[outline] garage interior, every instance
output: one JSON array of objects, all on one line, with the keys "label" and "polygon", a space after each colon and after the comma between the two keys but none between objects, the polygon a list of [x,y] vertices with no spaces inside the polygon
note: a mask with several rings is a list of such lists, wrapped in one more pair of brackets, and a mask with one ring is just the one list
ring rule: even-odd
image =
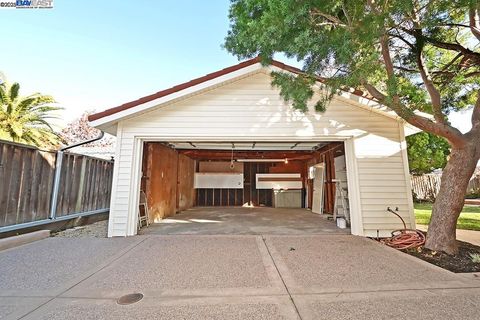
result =
[{"label": "garage interior", "polygon": [[231,234],[294,233],[298,231],[314,233],[349,233],[348,194],[344,142],[188,142],[144,142],[143,154],[139,221],[149,219],[149,228],[143,228],[141,233],[172,234],[184,233],[201,234]]}]

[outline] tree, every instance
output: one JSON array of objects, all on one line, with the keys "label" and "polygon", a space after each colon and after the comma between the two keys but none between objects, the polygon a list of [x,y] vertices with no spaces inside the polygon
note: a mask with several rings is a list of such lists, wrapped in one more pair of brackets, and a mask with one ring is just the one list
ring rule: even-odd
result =
[{"label": "tree", "polygon": [[30,144],[41,147],[49,147],[57,145],[60,141],[58,134],[57,135],[48,121],[57,117],[52,113],[62,109],[56,106],[52,106],[55,102],[53,97],[37,93],[24,97],[20,95],[20,85],[17,83],[10,84],[6,83],[0,83],[0,138],[16,142]]},{"label": "tree", "polygon": [[407,148],[410,172],[411,174],[419,175],[429,173],[436,169],[443,169],[447,162],[447,157],[450,153],[450,145],[444,138],[425,132],[421,132],[407,137]]},{"label": "tree", "polygon": [[[88,116],[94,112],[90,111],[82,113],[82,116],[68,124],[61,132],[60,135],[63,141],[68,145],[74,144],[80,142],[92,139],[98,137],[101,131],[92,127],[88,123]],[[84,145],[88,147],[104,147],[113,145],[115,141],[112,137],[108,136],[97,141]]]},{"label": "tree", "polygon": [[[479,49],[480,33],[479,21],[480,3],[476,0],[321,0],[232,0],[229,16],[231,24],[225,43],[226,49],[240,58],[251,58],[258,55],[265,64],[277,53],[283,53],[289,58],[295,58],[303,64],[303,73],[295,76],[280,72],[273,73],[273,85],[279,86],[282,96],[296,108],[306,111],[306,103],[313,95],[312,85],[321,77],[325,90],[322,97],[315,106],[318,111],[326,110],[327,103],[338,90],[348,88],[361,89],[379,102],[387,106],[407,122],[425,131],[445,138],[451,146],[449,161],[445,167],[440,190],[435,203],[426,243],[426,248],[454,254],[457,250],[455,235],[457,219],[463,207],[466,188],[480,155],[480,53]],[[448,123],[446,115],[449,111],[473,107],[472,130],[464,134]],[[430,113],[432,117],[421,116],[416,110]]]}]

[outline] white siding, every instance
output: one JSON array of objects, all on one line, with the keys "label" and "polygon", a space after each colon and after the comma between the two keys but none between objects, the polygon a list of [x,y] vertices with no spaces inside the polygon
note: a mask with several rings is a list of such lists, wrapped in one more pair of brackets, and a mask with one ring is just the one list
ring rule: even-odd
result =
[{"label": "white siding", "polygon": [[361,208],[363,220],[363,233],[367,235],[376,235],[377,228],[384,235],[393,229],[401,226],[397,218],[386,211],[386,206],[399,207],[400,213],[410,225],[409,198],[401,145],[400,123],[393,119],[362,108],[339,99],[333,100],[325,113],[317,113],[312,109],[306,114],[294,110],[282,100],[277,89],[270,86],[270,76],[262,71],[253,75],[183,100],[156,109],[121,122],[118,130],[119,148],[116,160],[115,192],[112,197],[112,220],[110,228],[110,235],[115,236],[126,235],[129,205],[132,209],[132,182],[135,138],[165,139],[185,137],[186,141],[217,138],[225,141],[245,140],[258,141],[262,139],[307,140],[345,139],[354,137],[354,147],[357,164]]},{"label": "white siding", "polygon": [[368,135],[357,137],[354,140],[359,180],[360,197],[364,234],[367,236],[377,236],[377,229],[380,236],[389,236],[391,231],[403,227],[398,217],[386,211],[388,206],[394,210],[398,206],[400,216],[404,219],[408,227],[413,227],[411,219],[411,209],[409,205],[411,194],[408,190],[405,173],[404,163],[400,139],[399,122],[392,124],[392,129],[397,132],[398,139],[386,139],[372,131]]}]

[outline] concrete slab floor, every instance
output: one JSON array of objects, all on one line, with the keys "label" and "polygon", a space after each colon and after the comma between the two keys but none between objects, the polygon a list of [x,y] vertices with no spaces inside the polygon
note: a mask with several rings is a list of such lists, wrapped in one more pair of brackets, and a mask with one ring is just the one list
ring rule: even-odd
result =
[{"label": "concrete slab floor", "polygon": [[27,297],[29,298],[21,297],[0,297],[0,319],[18,319],[39,307],[44,304],[50,300],[49,298],[35,298]]},{"label": "concrete slab floor", "polygon": [[37,296],[53,296],[76,283],[76,278],[90,272],[104,262],[108,262],[111,258],[139,242],[140,238],[126,238],[104,239],[86,238],[78,239],[56,238],[50,238],[0,252],[0,296],[20,295]]},{"label": "concrete slab floor", "polygon": [[418,288],[443,287],[450,287],[463,282],[457,275],[417,259],[387,247],[376,242],[362,237],[333,235],[331,236],[314,235],[310,236],[273,236],[267,237],[267,244],[284,280],[292,293],[320,293],[354,291],[390,290]]},{"label": "concrete slab floor", "polygon": [[256,235],[268,235],[273,234],[277,235],[300,234],[350,234],[350,229],[339,229],[333,221],[330,221],[324,216],[312,213],[310,210],[302,209],[258,207],[251,208],[245,207],[198,207],[181,212],[174,216],[164,219],[159,223],[152,224],[147,228],[141,229],[141,234],[158,234],[163,235],[186,234],[204,234],[208,235],[223,234]]},{"label": "concrete slab floor", "polygon": [[130,252],[90,278],[64,294],[64,296],[101,298],[105,297],[114,298],[133,291],[141,291],[151,297],[172,296],[215,295],[246,295],[287,294],[283,286],[261,238],[257,236],[152,236],[145,240],[138,249]]},{"label": "concrete slab floor", "polygon": [[256,297],[228,298],[210,298],[166,299],[162,300],[147,298],[133,305],[120,306],[113,300],[101,300],[59,299],[29,315],[26,319],[36,320],[91,319],[160,319],[164,320],[189,319],[213,319],[218,320],[233,319],[253,319],[257,320],[278,319],[290,320],[299,319],[295,309],[288,298],[280,296],[272,297],[254,296]]},{"label": "concrete slab floor", "polygon": [[359,293],[345,293],[329,295],[308,295],[294,296],[295,303],[303,320],[379,320],[388,319],[409,320],[413,319],[434,320],[467,320],[479,319],[480,309],[478,302],[480,298],[480,290],[476,289],[462,290],[451,290],[427,290]]},{"label": "concrete slab floor", "polygon": [[[480,297],[480,282],[442,270],[369,240],[349,235],[277,235],[269,236],[241,235],[151,235],[117,239],[78,239],[55,238],[0,252],[0,270],[7,270],[0,298],[0,319],[277,319],[449,319],[478,319],[480,306],[476,303]],[[131,305],[118,305],[116,301],[122,294],[142,292],[145,299]],[[37,280],[41,290],[34,288]],[[17,284],[17,290],[12,291],[13,284]],[[37,293],[32,297],[32,290]]]}]

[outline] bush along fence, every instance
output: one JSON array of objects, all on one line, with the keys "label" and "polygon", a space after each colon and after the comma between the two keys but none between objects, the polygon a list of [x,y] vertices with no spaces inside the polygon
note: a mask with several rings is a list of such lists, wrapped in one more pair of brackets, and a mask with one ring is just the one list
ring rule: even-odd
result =
[{"label": "bush along fence", "polygon": [[113,161],[105,160],[67,152],[60,151],[56,152],[44,151],[34,147],[0,140],[0,232],[11,231],[27,227],[94,214],[108,212],[113,171]]},{"label": "bush along fence", "polygon": [[[418,176],[413,175],[411,176],[412,186],[412,190],[414,194],[414,198],[419,199],[417,200],[433,201],[438,193],[440,188],[441,180],[441,174],[426,174]],[[480,198],[480,173],[477,172],[471,179],[466,193],[466,197]]]}]

